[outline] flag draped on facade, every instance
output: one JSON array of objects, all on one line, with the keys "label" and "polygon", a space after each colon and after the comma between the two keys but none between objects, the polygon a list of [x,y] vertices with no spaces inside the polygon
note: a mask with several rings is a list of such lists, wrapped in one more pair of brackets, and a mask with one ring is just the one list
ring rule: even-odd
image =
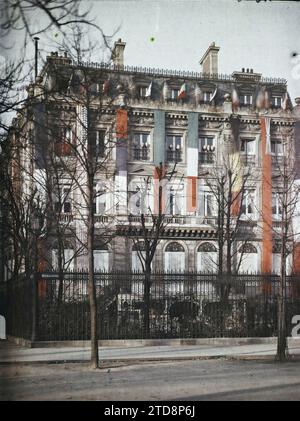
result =
[{"label": "flag draped on facade", "polygon": [[288,108],[288,93],[286,92],[283,100],[281,106],[281,107],[285,112]]},{"label": "flag draped on facade", "polygon": [[186,84],[184,83],[181,87],[178,94],[177,99],[181,99],[185,98],[186,94]]},{"label": "flag draped on facade", "polygon": [[232,92],[232,110],[235,111],[238,109],[239,103],[239,99],[238,94],[235,88],[234,88]]},{"label": "flag draped on facade", "polygon": [[262,220],[263,218],[262,227],[262,255],[261,270],[264,274],[272,272],[272,165],[271,158],[270,135],[270,127],[271,119],[268,117],[261,117],[260,121],[261,127],[261,146],[262,168]]},{"label": "flag draped on facade", "polygon": [[216,88],[211,97],[209,102],[212,102],[216,96],[217,92],[217,88]]},{"label": "flag draped on facade", "polygon": [[151,97],[152,91],[152,80],[148,87],[146,91],[145,97]]},{"label": "flag draped on facade", "polygon": [[109,92],[110,82],[111,81],[107,80],[105,82],[104,80],[103,87],[103,91],[104,95],[108,95]]}]

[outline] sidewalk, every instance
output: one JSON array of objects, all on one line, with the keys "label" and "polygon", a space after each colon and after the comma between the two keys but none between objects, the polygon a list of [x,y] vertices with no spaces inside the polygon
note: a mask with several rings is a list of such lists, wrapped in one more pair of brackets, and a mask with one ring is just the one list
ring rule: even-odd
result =
[{"label": "sidewalk", "polygon": [[[167,345],[157,346],[99,347],[99,355],[100,361],[128,361],[183,360],[193,359],[222,358],[254,359],[269,358],[275,356],[276,352],[276,337],[272,343],[253,343],[253,340],[249,340],[249,344],[232,345],[228,344],[186,345],[173,346]],[[73,362],[82,362],[89,361],[90,357],[90,350],[89,346],[81,347],[67,347],[27,348],[13,344],[12,342],[0,340],[0,364],[10,363]],[[300,357],[300,339],[289,340],[289,355],[295,357]]]}]

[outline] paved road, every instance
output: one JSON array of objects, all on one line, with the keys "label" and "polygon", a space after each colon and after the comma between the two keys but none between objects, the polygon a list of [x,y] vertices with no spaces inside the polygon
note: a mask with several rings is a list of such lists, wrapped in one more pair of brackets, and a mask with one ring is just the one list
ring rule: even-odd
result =
[{"label": "paved road", "polygon": [[172,400],[195,400],[300,400],[300,362],[291,362],[280,364],[269,361],[252,361],[228,360],[220,358],[216,359],[171,362],[171,361],[150,363],[144,362],[139,365],[130,365],[98,370],[92,370],[86,363],[76,364],[9,364],[0,366],[0,400],[71,400],[134,401],[145,400],[149,401]]}]

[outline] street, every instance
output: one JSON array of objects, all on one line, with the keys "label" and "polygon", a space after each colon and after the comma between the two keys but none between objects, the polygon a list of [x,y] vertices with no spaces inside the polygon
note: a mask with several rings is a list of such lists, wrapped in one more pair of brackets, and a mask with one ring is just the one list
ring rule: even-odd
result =
[{"label": "street", "polygon": [[183,361],[145,362],[133,365],[126,363],[105,363],[107,367],[97,370],[92,370],[87,363],[33,364],[1,364],[0,369],[0,400],[90,400],[109,401],[144,400],[149,401],[172,400],[180,401],[189,400],[300,400],[300,366],[299,361],[292,361],[282,364],[275,363],[271,360],[259,361],[252,360],[246,361],[221,358],[217,359]]}]

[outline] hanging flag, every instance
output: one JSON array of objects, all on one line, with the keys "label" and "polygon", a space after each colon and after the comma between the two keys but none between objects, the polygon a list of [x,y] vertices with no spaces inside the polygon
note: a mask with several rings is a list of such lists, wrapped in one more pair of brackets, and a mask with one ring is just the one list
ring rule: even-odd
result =
[{"label": "hanging flag", "polygon": [[286,92],[283,100],[281,106],[281,107],[285,112],[288,108],[288,96],[287,92]]},{"label": "hanging flag", "polygon": [[185,98],[186,94],[186,84],[184,83],[181,87],[177,97],[177,99],[180,99]]},{"label": "hanging flag", "polygon": [[265,120],[266,138],[266,151],[265,153],[270,155],[271,153],[271,147],[270,130],[270,124],[271,120],[270,117],[266,117],[264,118]]},{"label": "hanging flag", "polygon": [[126,139],[128,134],[128,115],[127,110],[119,109],[118,108],[116,115],[116,133],[117,139]]},{"label": "hanging flag", "polygon": [[202,93],[200,88],[198,84],[196,84],[195,89],[195,98],[197,106],[199,104],[200,104],[201,99],[201,95]]},{"label": "hanging flag", "polygon": [[210,102],[212,102],[215,97],[216,97],[217,91],[217,86],[211,97],[209,101]]},{"label": "hanging flag", "polygon": [[264,92],[261,90],[260,89],[256,98],[256,106],[258,109],[262,109],[264,106]]},{"label": "hanging flag", "polygon": [[264,108],[267,109],[271,106],[270,105],[269,94],[267,90],[265,90],[264,95]]},{"label": "hanging flag", "polygon": [[163,88],[163,96],[164,100],[168,100],[170,95],[170,92],[169,87],[167,83],[168,82],[165,82]]},{"label": "hanging flag", "polygon": [[105,82],[104,80],[103,87],[103,92],[106,96],[107,95],[109,91],[110,82],[111,81],[107,80]]},{"label": "hanging flag", "polygon": [[148,87],[146,91],[145,97],[151,97],[152,89],[152,80]]},{"label": "hanging flag", "polygon": [[234,88],[232,92],[232,107],[233,111],[237,110],[237,109],[239,105],[239,101],[238,94],[235,88]]}]

